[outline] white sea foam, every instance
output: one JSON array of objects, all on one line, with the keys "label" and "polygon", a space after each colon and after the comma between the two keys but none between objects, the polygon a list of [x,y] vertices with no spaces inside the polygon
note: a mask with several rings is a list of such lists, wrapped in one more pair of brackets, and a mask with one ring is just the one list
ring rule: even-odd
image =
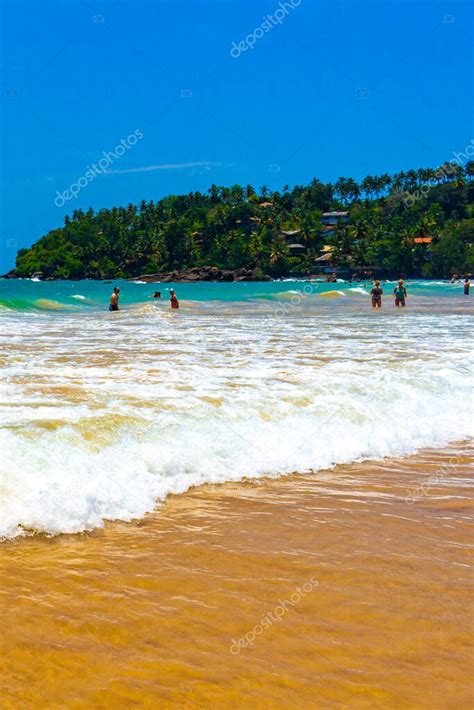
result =
[{"label": "white sea foam", "polygon": [[366,295],[368,295],[369,292],[366,290],[360,287],[352,287],[348,289],[351,292]]},{"label": "white sea foam", "polygon": [[[1,501],[0,536],[15,537],[31,530],[52,534],[90,530],[111,519],[129,520],[142,516],[170,493],[180,493],[195,485],[331,467],[338,463],[410,453],[426,446],[439,446],[472,435],[470,349],[464,335],[468,327],[467,315],[418,315],[408,310],[402,320],[394,312],[374,319],[372,311],[348,318],[343,305],[336,305],[326,315],[265,319],[228,313],[164,318],[158,313],[124,313],[114,320],[91,314],[82,315],[79,329],[76,316],[44,317],[40,322],[18,317],[14,330],[18,347],[2,371],[5,384],[0,404],[0,479]],[[36,357],[29,359],[25,343],[30,345]]]}]

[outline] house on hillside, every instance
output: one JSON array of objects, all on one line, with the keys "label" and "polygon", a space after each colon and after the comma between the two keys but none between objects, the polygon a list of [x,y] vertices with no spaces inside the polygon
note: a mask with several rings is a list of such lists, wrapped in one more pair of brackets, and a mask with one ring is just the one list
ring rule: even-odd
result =
[{"label": "house on hillside", "polygon": [[306,246],[303,245],[299,243],[292,243],[287,245],[291,256],[299,256],[305,253],[306,251]]},{"label": "house on hillside", "polygon": [[324,245],[320,252],[320,255],[314,259],[314,270],[315,274],[336,275],[345,278],[347,278],[350,273],[350,268],[347,266],[336,266],[334,259],[335,246],[331,245]]},{"label": "house on hillside", "polygon": [[295,242],[296,238],[301,234],[301,230],[297,229],[293,230],[290,230],[282,231],[281,236],[285,241],[287,245],[291,245],[290,244]]},{"label": "house on hillside", "polygon": [[329,266],[331,265],[333,260],[333,256],[331,252],[329,252],[319,256],[314,259],[314,262],[320,265]]},{"label": "house on hillside", "polygon": [[301,233],[301,229],[295,229],[293,230],[283,230],[280,235],[285,242],[288,248],[289,252],[291,256],[298,256],[304,254],[308,248],[306,246],[296,241],[298,237]]},{"label": "house on hillside", "polygon": [[412,251],[417,252],[422,259],[427,263],[431,258],[431,251],[430,247],[433,241],[433,237],[427,237],[422,236],[413,238],[414,247]]},{"label": "house on hillside", "polygon": [[191,236],[193,240],[196,244],[201,245],[203,242],[203,232],[199,231],[195,231],[191,233]]},{"label": "house on hillside", "polygon": [[314,262],[318,271],[324,273],[328,273],[333,271],[333,254],[335,247],[331,245],[324,245],[321,251],[319,256],[314,259]]},{"label": "house on hillside", "polygon": [[334,211],[330,212],[324,212],[321,218],[322,226],[321,230],[325,236],[331,236],[335,231],[336,227],[340,224],[344,225],[349,223],[349,215],[348,211]]},{"label": "house on hillside", "polygon": [[340,223],[344,224],[348,222],[348,211],[334,211],[330,212],[324,212],[321,219],[323,225],[328,226],[335,226]]}]

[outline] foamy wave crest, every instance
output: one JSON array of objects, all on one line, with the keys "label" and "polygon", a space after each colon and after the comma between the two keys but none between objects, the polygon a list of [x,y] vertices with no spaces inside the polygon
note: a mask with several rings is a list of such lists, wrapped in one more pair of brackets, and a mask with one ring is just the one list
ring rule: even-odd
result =
[{"label": "foamy wave crest", "polygon": [[344,292],[340,290],[330,290],[318,294],[319,297],[326,298],[337,298],[342,296],[346,296]]},{"label": "foamy wave crest", "polygon": [[335,392],[310,397],[306,403],[284,404],[279,411],[265,410],[264,400],[259,396],[255,413],[244,415],[237,405],[210,412],[210,405],[186,414],[160,413],[151,425],[148,420],[117,428],[114,442],[102,447],[92,447],[72,424],[26,438],[13,429],[1,433],[2,460],[0,465],[3,508],[0,532],[2,536],[13,537],[35,531],[51,534],[80,532],[102,526],[105,520],[130,520],[141,517],[171,493],[182,493],[192,486],[300,471],[315,471],[343,463],[411,453],[425,446],[438,446],[472,435],[472,416],[459,397],[467,382],[448,368],[434,377],[430,389],[426,377],[420,377],[419,383],[407,380],[391,392],[381,389],[364,394],[358,387],[355,396],[351,396],[350,377],[343,388],[334,383]]},{"label": "foamy wave crest", "polygon": [[50,299],[38,299],[33,302],[33,306],[39,309],[44,310],[62,310],[67,308],[71,308],[75,307],[71,305],[68,306],[63,303]]},{"label": "foamy wave crest", "polygon": [[365,296],[369,294],[369,291],[366,290],[360,287],[352,287],[348,289],[350,292],[360,294]]}]

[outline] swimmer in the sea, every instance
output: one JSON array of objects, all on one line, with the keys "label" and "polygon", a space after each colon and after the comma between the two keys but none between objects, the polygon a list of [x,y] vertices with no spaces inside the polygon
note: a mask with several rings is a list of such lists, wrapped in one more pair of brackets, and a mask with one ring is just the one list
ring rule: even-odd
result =
[{"label": "swimmer in the sea", "polygon": [[113,291],[110,298],[109,307],[109,311],[118,311],[119,309],[119,305],[118,305],[120,290],[118,287],[114,287]]},{"label": "swimmer in the sea", "polygon": [[470,289],[470,279],[467,277],[466,276],[464,283],[464,295],[469,295]]},{"label": "swimmer in the sea", "polygon": [[170,300],[171,308],[174,309],[178,309],[179,307],[179,302],[176,295],[174,290],[170,288]]},{"label": "swimmer in the sea", "polygon": [[405,286],[403,280],[399,280],[398,285],[394,288],[393,292],[395,301],[395,306],[405,307],[406,303],[407,295],[407,290]]},{"label": "swimmer in the sea", "polygon": [[153,293],[153,298],[161,298],[161,292],[157,291]]},{"label": "swimmer in the sea", "polygon": [[380,281],[376,280],[374,286],[370,292],[372,299],[372,304],[373,308],[381,308],[382,304],[382,300],[383,290],[380,286]]}]

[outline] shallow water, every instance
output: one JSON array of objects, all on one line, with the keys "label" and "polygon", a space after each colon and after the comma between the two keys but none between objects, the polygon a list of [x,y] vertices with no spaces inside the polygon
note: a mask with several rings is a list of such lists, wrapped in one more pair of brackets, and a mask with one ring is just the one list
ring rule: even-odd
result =
[{"label": "shallow water", "polygon": [[[72,533],[100,527],[105,520],[129,520],[144,516],[170,493],[182,493],[191,486],[300,471],[317,471],[337,464],[411,453],[425,446],[440,446],[472,435],[472,348],[467,335],[472,325],[471,299],[460,295],[458,284],[409,284],[409,307],[396,310],[388,298],[381,312],[374,312],[359,287],[345,284],[189,284],[180,286],[181,309],[171,313],[167,303],[146,300],[150,285],[125,284],[122,296],[123,312],[109,314],[97,301],[99,291],[107,293],[111,285],[92,282],[7,282],[0,283],[10,304],[0,315],[0,444],[3,454],[0,463],[1,509],[0,536],[13,537],[33,532]],[[30,305],[16,309],[10,303],[16,294]],[[69,296],[84,296],[76,307],[67,304]],[[44,304],[57,304],[49,311]]]},{"label": "shallow water", "polygon": [[472,542],[472,457],[467,438],[472,435],[472,300],[461,295],[459,285],[411,283],[407,309],[395,309],[387,297],[381,312],[373,312],[363,286],[342,284],[179,284],[180,311],[148,298],[155,285],[123,284],[121,313],[105,310],[110,284],[0,282],[0,502],[2,633],[2,709],[35,708],[346,708],[472,708],[472,569],[467,555]]},{"label": "shallow water", "polygon": [[426,450],[411,458],[342,466],[312,474],[196,488],[182,496],[171,496],[159,511],[131,524],[114,523],[86,535],[20,538],[2,545],[2,708],[211,708],[422,708],[465,709],[473,706],[472,662],[473,658],[472,571],[472,452],[466,442],[440,451]]},{"label": "shallow water", "polygon": [[[68,310],[80,312],[106,309],[113,285],[119,285],[123,308],[150,302],[158,305],[169,298],[169,289],[173,287],[184,301],[211,302],[213,307],[219,303],[251,303],[255,306],[258,301],[282,301],[291,303],[301,297],[306,301],[312,298],[341,298],[367,297],[372,286],[370,282],[346,282],[339,280],[335,283],[329,283],[319,280],[293,280],[289,279],[273,282],[244,282],[224,283],[208,282],[186,283],[154,283],[148,284],[138,281],[57,281],[51,282],[26,279],[0,279],[0,311],[8,310],[42,312]],[[410,297],[430,299],[459,298],[463,292],[463,284],[459,282],[413,280],[406,282]],[[387,298],[397,282],[386,282],[382,284]],[[155,291],[161,291],[162,301],[151,298]]]}]

